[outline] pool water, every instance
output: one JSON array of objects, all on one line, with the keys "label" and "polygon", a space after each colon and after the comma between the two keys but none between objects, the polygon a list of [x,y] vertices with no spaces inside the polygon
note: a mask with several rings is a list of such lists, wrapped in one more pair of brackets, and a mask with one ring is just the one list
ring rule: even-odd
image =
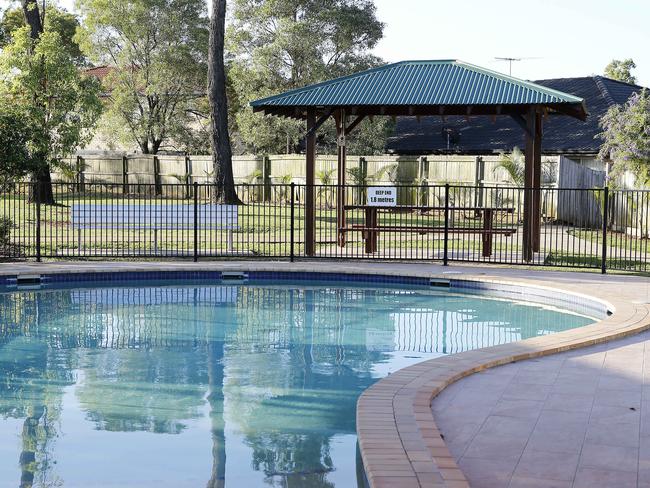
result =
[{"label": "pool water", "polygon": [[402,367],[440,355],[537,336],[585,325],[594,319],[543,307],[401,286],[379,287],[309,283],[274,285],[267,283],[222,286],[202,283],[133,283],[117,287],[75,287],[0,293],[0,487],[100,486],[109,487],[356,487],[362,477],[355,436],[355,407],[358,396],[377,380]]}]

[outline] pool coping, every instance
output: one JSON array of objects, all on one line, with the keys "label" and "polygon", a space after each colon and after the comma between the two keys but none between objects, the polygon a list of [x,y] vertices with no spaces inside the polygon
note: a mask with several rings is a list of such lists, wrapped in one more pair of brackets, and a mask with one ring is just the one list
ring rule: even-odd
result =
[{"label": "pool coping", "polygon": [[[135,273],[181,271],[239,271],[354,274],[392,276],[440,280],[462,288],[494,291],[506,289],[531,301],[544,298],[581,306],[585,304],[615,313],[600,321],[587,326],[507,344],[483,348],[429,360],[400,370],[380,380],[361,394],[357,404],[357,435],[368,483],[373,488],[468,487],[468,482],[448,449],[435,421],[430,403],[447,385],[476,372],[504,364],[618,339],[650,329],[649,308],[647,303],[635,303],[626,298],[620,287],[600,286],[584,294],[579,278],[569,285],[565,281],[549,279],[549,273],[527,272],[527,277],[512,269],[514,278],[487,274],[496,270],[488,268],[467,268],[452,272],[443,272],[441,266],[427,264],[423,266],[372,263],[354,264],[347,263],[307,262],[244,262],[216,262],[195,264],[186,262],[124,263],[109,262],[55,263],[8,263],[0,267],[0,277],[41,274],[54,275],[78,273]],[[598,284],[598,279],[591,275],[591,285]]]}]

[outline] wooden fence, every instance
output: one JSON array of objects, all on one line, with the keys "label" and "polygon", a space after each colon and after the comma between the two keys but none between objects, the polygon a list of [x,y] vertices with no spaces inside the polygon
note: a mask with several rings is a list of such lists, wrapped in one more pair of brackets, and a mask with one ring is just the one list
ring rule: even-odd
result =
[{"label": "wooden fence", "polygon": [[[348,184],[366,183],[375,184],[394,183],[403,184],[426,183],[430,184],[493,185],[513,185],[509,174],[499,166],[500,155],[480,156],[395,156],[385,155],[381,156],[351,156],[346,159],[349,173],[346,177]],[[177,156],[173,155],[153,155],[90,154],[76,156],[67,160],[68,166],[76,173],[73,179],[70,172],[54,174],[54,180],[59,181],[70,179],[81,182],[131,184],[206,183],[210,181],[212,173],[212,164],[210,155]],[[299,155],[235,156],[233,168],[236,183],[305,183],[305,156]],[[320,155],[316,161],[317,183],[330,184],[337,180],[337,164],[336,155]],[[557,167],[558,157],[544,158],[548,165]],[[360,176],[355,180],[352,173]]]}]

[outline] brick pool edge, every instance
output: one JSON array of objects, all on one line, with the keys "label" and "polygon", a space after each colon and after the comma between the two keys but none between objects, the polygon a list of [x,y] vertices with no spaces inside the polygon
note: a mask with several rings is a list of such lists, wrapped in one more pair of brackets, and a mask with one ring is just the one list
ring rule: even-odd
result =
[{"label": "brick pool edge", "polygon": [[[606,290],[607,301],[593,293],[583,295],[560,285],[540,286],[532,280],[491,279],[483,276],[475,278],[463,276],[462,280],[508,286],[516,286],[535,291],[534,295],[542,298],[547,291],[555,295],[558,291],[566,295],[597,301],[607,305],[609,316],[590,325],[549,335],[541,336],[512,343],[473,350],[430,360],[402,369],[379,381],[362,393],[357,406],[357,431],[361,453],[370,488],[469,487],[468,482],[447,447],[444,439],[437,427],[431,408],[431,402],[445,387],[469,375],[496,366],[614,340],[650,329],[649,310],[647,304],[636,304],[620,299],[610,290]],[[435,278],[442,276],[429,275]]]}]

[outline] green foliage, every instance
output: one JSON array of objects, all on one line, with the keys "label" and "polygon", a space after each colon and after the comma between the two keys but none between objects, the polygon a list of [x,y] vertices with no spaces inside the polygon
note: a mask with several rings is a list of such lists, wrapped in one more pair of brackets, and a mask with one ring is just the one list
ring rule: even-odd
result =
[{"label": "green foliage", "polygon": [[9,245],[11,232],[14,227],[13,221],[9,217],[3,216],[0,219],[0,246],[6,247],[5,246]]},{"label": "green foliage", "polygon": [[632,69],[636,68],[636,65],[632,59],[630,58],[623,60],[612,60],[606,67],[604,71],[604,75],[609,78],[631,84],[636,84],[636,77],[631,74]]},{"label": "green foliage", "polygon": [[[518,147],[514,147],[512,152],[509,154],[502,152],[498,163],[494,170],[502,169],[507,173],[510,180],[515,186],[521,187],[525,186],[525,155]],[[541,174],[541,181],[542,185],[555,182],[556,177],[553,165],[551,161],[545,161],[541,163],[542,176]]]},{"label": "green foliage", "polygon": [[21,140],[28,157],[21,148],[15,162],[27,165],[23,172],[60,166],[62,158],[89,141],[92,129],[101,111],[101,104],[99,100],[99,87],[96,80],[83,76],[80,72],[60,35],[55,30],[45,30],[36,41],[31,40],[28,27],[22,27],[12,32],[11,42],[5,46],[0,55],[0,112],[21,120],[14,138]]},{"label": "green foliage", "polygon": [[[304,131],[304,123],[291,120],[254,114],[248,104],[252,100],[375,66],[381,61],[369,52],[382,37],[383,24],[376,19],[374,3],[370,0],[324,0],[317,2],[306,0],[234,0],[232,7],[232,21],[227,33],[227,46],[230,53],[229,70],[230,109],[236,133],[247,150],[257,153],[275,153],[294,152],[299,146],[299,140]],[[348,153],[383,153],[386,134],[390,127],[385,119],[379,118],[373,122],[364,121],[349,139]],[[335,146],[334,123],[328,122],[319,132],[318,144],[325,150],[333,150]]]},{"label": "green foliage", "polygon": [[380,182],[386,175],[392,183],[399,183],[399,169],[400,167],[398,163],[394,163],[383,166],[377,172],[367,178],[371,182]]},{"label": "green foliage", "polygon": [[208,20],[205,1],[201,0],[80,0],[79,5],[85,19],[84,29],[78,35],[82,48],[95,63],[108,65],[115,68],[104,80],[105,90],[110,93],[106,118],[103,122],[104,130],[112,135],[137,144],[143,153],[156,153],[162,149],[178,149],[190,152],[201,151],[207,147],[206,134],[197,138],[194,126],[198,124],[198,130],[204,130],[207,119],[207,104],[205,99],[207,69]]},{"label": "green foliage", "polygon": [[525,156],[521,150],[517,147],[514,147],[511,154],[501,153],[499,162],[495,168],[495,170],[498,168],[503,169],[508,175],[512,183],[513,183],[517,186],[524,186]]},{"label": "green foliage", "polygon": [[601,119],[600,124],[604,131],[598,136],[604,140],[599,155],[602,160],[611,159],[613,164],[610,176],[614,185],[620,182],[620,178],[627,172],[631,172],[637,179],[637,184],[646,185],[650,183],[650,93],[645,89],[640,92],[632,95],[624,106],[612,106]]},{"label": "green foliage", "polygon": [[367,176],[367,171],[364,171],[364,167],[358,166],[357,167],[347,168],[346,172],[350,179],[350,183],[355,186],[367,186],[369,181],[368,174]]},{"label": "green foliage", "polygon": [[262,180],[263,176],[263,174],[262,170],[258,169],[256,169],[248,175],[247,175],[245,179],[247,184],[254,184]]},{"label": "green foliage", "polygon": [[6,185],[24,176],[32,168],[32,162],[28,148],[29,141],[30,137],[29,130],[22,117],[9,107],[0,104],[0,189],[4,189]]},{"label": "green foliage", "polygon": [[[45,31],[52,31],[59,34],[63,47],[71,57],[77,66],[85,66],[87,61],[80,48],[75,38],[76,31],[80,24],[79,19],[76,15],[68,12],[56,6],[47,5],[44,26]],[[5,11],[0,22],[0,48],[10,43],[14,32],[21,28],[26,26],[23,13],[21,7],[16,7]]]},{"label": "green foliage", "polygon": [[333,184],[333,177],[337,169],[333,168],[329,168],[317,172],[316,176],[320,180],[322,185],[329,185]]}]

